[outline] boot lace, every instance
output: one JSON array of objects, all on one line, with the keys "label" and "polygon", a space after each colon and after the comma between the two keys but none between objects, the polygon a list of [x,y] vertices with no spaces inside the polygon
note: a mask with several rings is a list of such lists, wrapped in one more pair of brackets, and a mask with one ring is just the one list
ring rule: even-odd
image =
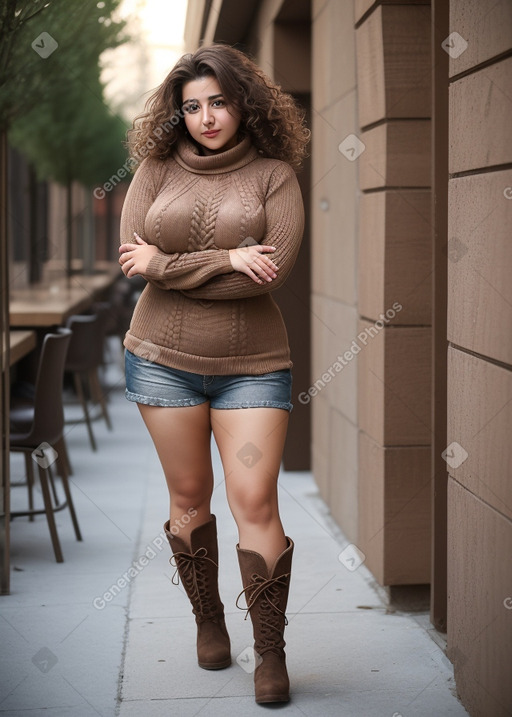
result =
[{"label": "boot lace", "polygon": [[174,585],[179,585],[180,578],[190,600],[196,617],[201,620],[206,620],[216,616],[217,610],[210,589],[210,581],[208,577],[208,562],[218,569],[217,563],[209,557],[206,548],[201,547],[193,553],[181,552],[174,553],[169,560],[170,564],[176,568],[171,580]]},{"label": "boot lace", "polygon": [[[284,647],[285,643],[283,637],[284,628],[288,623],[288,619],[279,604],[282,590],[289,585],[290,572],[280,576],[268,579],[256,574],[251,575],[253,582],[243,589],[236,599],[236,606],[240,609],[247,611],[244,620],[255,607],[258,613],[254,618],[258,621],[260,627],[258,643],[254,647],[259,654],[272,649],[279,653]],[[245,594],[247,609],[239,605],[240,597]]]}]

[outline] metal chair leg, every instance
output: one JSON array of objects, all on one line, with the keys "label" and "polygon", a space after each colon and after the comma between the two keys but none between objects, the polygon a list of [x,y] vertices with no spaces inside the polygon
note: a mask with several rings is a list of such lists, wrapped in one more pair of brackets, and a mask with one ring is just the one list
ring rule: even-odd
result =
[{"label": "metal chair leg", "polygon": [[92,369],[88,374],[91,391],[91,394],[99,405],[100,406],[102,415],[109,430],[112,430],[112,424],[108,413],[105,399],[96,369]]},{"label": "metal chair leg", "polygon": [[75,388],[77,395],[82,407],[92,449],[95,451],[97,450],[96,442],[93,434],[92,427],[86,400],[83,389],[81,377],[77,372],[74,374]]},{"label": "metal chair leg", "polygon": [[63,556],[57,531],[49,487],[48,482],[47,470],[41,466],[39,466],[39,475],[43,499],[50,534],[55,556],[57,562],[64,562]]},{"label": "metal chair leg", "polygon": [[82,541],[82,537],[77,518],[72,498],[67,474],[64,472],[61,476],[62,483],[66,499],[67,505],[68,506],[72,521],[77,541]]},{"label": "metal chair leg", "polygon": [[[33,510],[34,508],[33,496],[34,478],[33,466],[31,453],[24,452],[25,463],[27,483],[28,495],[28,500],[29,510]],[[32,522],[34,521],[34,515],[29,513],[29,521]]]},{"label": "metal chair leg", "polygon": [[73,472],[69,457],[65,440],[64,436],[55,443],[55,449],[58,453],[57,465],[58,473],[61,477],[64,470],[67,476],[73,475]]},{"label": "metal chair leg", "polygon": [[55,504],[56,508],[60,506],[60,503],[58,495],[56,488],[52,470],[51,471],[51,466],[48,466],[47,470],[49,482],[52,491],[53,497]]}]

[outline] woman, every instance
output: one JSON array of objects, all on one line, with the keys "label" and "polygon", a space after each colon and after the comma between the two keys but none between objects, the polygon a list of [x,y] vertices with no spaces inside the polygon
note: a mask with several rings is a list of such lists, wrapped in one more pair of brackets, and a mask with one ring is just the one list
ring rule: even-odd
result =
[{"label": "woman", "polygon": [[218,561],[216,522],[209,508],[214,485],[209,442],[213,431],[223,464],[228,502],[239,531],[237,550],[247,606],[253,623],[257,667],[254,673],[256,702],[287,702],[290,695],[283,640],[293,543],[285,534],[279,517],[277,483],[291,404],[291,361],[285,325],[270,292],[282,285],[296,260],[303,232],[303,204],[294,171],[304,156],[309,133],[292,98],[280,90],[244,54],[228,46],[214,45],[182,57],[150,100],[130,135],[132,157],[146,156],[134,176],[125,200],[121,223],[120,267],[127,277],[140,275],[148,282],[138,302],[125,339],[127,398],[137,403],[163,465],[170,496],[170,518],[165,527],[175,564],[196,616],[198,663],[204,669],[221,669],[231,664],[230,645],[217,583]]}]

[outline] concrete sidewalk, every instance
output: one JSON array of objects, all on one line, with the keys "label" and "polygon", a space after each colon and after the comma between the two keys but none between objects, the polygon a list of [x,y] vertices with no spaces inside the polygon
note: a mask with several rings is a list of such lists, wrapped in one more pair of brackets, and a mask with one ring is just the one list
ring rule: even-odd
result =
[{"label": "concrete sidewalk", "polygon": [[[58,514],[58,527],[66,563],[55,564],[45,519],[12,521],[12,595],[0,597],[0,639],[2,645],[0,687],[0,716],[122,717],[263,715],[265,708],[254,704],[250,659],[251,623],[234,604],[241,587],[236,552],[236,528],[226,503],[221,464],[214,448],[216,484],[213,505],[219,526],[220,584],[232,646],[233,664],[229,669],[213,672],[199,669],[195,653],[195,623],[183,588],[171,584],[173,569],[168,562],[170,552],[161,532],[168,508],[166,488],[155,452],[135,406],[125,401],[120,385],[111,394],[110,409],[115,430],[110,434],[98,420],[94,426],[98,441],[98,453],[90,451],[84,426],[71,427],[66,438],[74,470],[72,490],[85,541],[76,543],[67,511]],[[281,510],[286,531],[296,543],[286,633],[288,663],[292,686],[292,701],[282,708],[289,715],[352,717],[460,717],[467,714],[456,698],[451,664],[426,631],[427,615],[388,614],[372,585],[372,576],[350,551],[339,555],[349,545],[329,516],[309,473],[283,473],[280,479]],[[24,468],[16,455],[12,462],[13,481],[21,478]],[[26,489],[13,487],[13,504],[24,504]]]}]

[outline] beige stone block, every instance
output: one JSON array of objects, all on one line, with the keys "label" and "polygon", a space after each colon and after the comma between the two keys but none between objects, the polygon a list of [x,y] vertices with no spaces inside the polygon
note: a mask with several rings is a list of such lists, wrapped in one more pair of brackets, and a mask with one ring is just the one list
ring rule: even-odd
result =
[{"label": "beige stone block", "polygon": [[386,117],[386,91],[384,45],[383,24],[383,7],[378,5],[362,24],[356,29],[357,86],[358,90],[358,116],[359,126],[362,127]]},{"label": "beige stone block", "polygon": [[512,520],[512,483],[510,479],[512,466],[512,444],[510,440],[512,421],[512,371],[450,346],[448,353],[448,447],[454,442],[460,444],[449,451],[452,458],[448,460],[448,470],[455,479],[474,494]]},{"label": "beige stone block", "polygon": [[510,665],[512,657],[512,607],[510,558],[512,551],[512,522],[484,503],[450,477],[448,484],[448,655],[454,664],[457,690],[470,714],[509,717],[512,703],[512,682],[510,678]]},{"label": "beige stone block", "polygon": [[311,198],[310,202],[311,230],[311,282],[312,292],[323,293],[324,289],[324,272],[326,263],[325,258],[327,243],[327,230],[328,216],[327,212],[322,210],[322,196],[324,189],[321,182],[326,171],[325,164],[325,154],[326,136],[325,131],[319,129],[317,119],[313,115],[312,122],[312,131],[316,141],[312,144],[311,163]]},{"label": "beige stone block", "polygon": [[512,224],[512,170],[508,170],[457,178],[449,181],[448,276],[448,338],[452,343],[512,365],[512,284],[510,277],[512,262],[512,243],[510,239],[510,228]]},{"label": "beige stone block", "polygon": [[[386,191],[361,194],[359,205],[359,242],[358,265],[358,287],[359,291],[358,304],[360,315],[368,319],[376,320],[382,311],[385,304],[386,255]],[[398,324],[399,314],[391,321]]]},{"label": "beige stone block", "polygon": [[388,187],[429,187],[431,182],[430,173],[431,159],[430,155],[431,133],[430,120],[406,120],[402,121],[391,121],[361,133],[359,137],[365,147],[358,159],[360,188],[364,190]]},{"label": "beige stone block", "polygon": [[451,83],[449,94],[449,170],[451,174],[465,171],[505,164],[512,162],[512,146],[510,128],[510,118],[512,110],[512,56]]},{"label": "beige stone block", "polygon": [[355,92],[351,92],[322,115],[315,115],[313,122],[313,135],[319,139],[313,143],[312,203],[314,246],[312,255],[313,267],[313,285],[315,290],[349,304],[356,304],[356,280],[357,208],[359,194],[356,163],[350,162],[337,149],[342,139],[355,131],[355,117],[356,99]]},{"label": "beige stone block", "polygon": [[[328,311],[325,304],[328,300],[325,296],[313,294],[311,305],[311,334],[312,338],[311,353],[311,373],[309,386],[299,386],[299,396],[308,391],[309,387],[313,384],[319,374],[323,373],[324,369],[331,362],[330,353],[330,343],[332,340],[333,332],[325,322],[325,317]],[[326,391],[323,397],[330,396],[330,392]],[[303,400],[307,401],[309,397],[303,397]]]},{"label": "beige stone block", "polygon": [[320,396],[312,403],[312,472],[322,498],[329,506],[330,498],[330,409],[329,402],[326,397]]},{"label": "beige stone block", "polygon": [[318,11],[313,10],[311,32],[312,36],[311,51],[312,93],[311,98],[313,111],[313,121],[315,112],[320,112],[328,106],[329,102],[330,58],[329,59],[330,45],[325,39],[330,35],[328,7],[330,3],[327,0]]},{"label": "beige stone block", "polygon": [[390,585],[423,584],[431,583],[431,487],[430,468],[431,462],[430,447],[411,447],[409,448],[384,448],[385,478],[385,582]]},{"label": "beige stone block", "polygon": [[[360,200],[360,230],[358,284],[359,288],[359,314],[374,321],[387,312],[391,324],[412,324],[427,325],[431,324],[432,266],[431,251],[432,239],[430,191],[402,189],[364,194]],[[393,316],[392,307],[396,302],[403,307]]]},{"label": "beige stone block", "polygon": [[349,540],[357,543],[358,533],[358,428],[334,407],[331,411],[330,429],[331,433],[330,443],[331,449],[330,459],[329,492],[329,507],[333,517]]},{"label": "beige stone block", "polygon": [[367,320],[361,320],[359,325],[358,342],[362,348],[358,356],[358,409],[359,427],[382,446],[429,445],[431,440],[430,392],[431,372],[431,329],[427,327],[386,327],[380,330]]},{"label": "beige stone block", "polygon": [[[397,4],[395,0],[354,0],[354,22],[359,23],[365,13],[371,10],[372,12],[382,5],[390,5]],[[407,0],[407,3],[402,3],[402,5],[430,5],[429,0]]]},{"label": "beige stone block", "polygon": [[358,537],[356,545],[365,554],[365,565],[373,574],[379,585],[385,585],[385,532],[384,528],[385,500],[384,461],[382,448],[363,431],[359,431],[359,437],[358,514]]},{"label": "beige stone block", "polygon": [[[312,303],[312,333],[313,337],[312,360],[312,374],[310,387],[301,387],[301,391],[309,392],[312,404],[320,394],[333,406],[355,424],[357,420],[357,355],[350,351],[357,335],[357,313],[355,308],[327,298],[314,296]],[[346,352],[348,357],[343,358]],[[341,363],[338,357],[342,356]]]},{"label": "beige stone block", "polygon": [[322,112],[349,91],[353,91],[356,84],[356,71],[355,34],[353,12],[353,4],[349,2],[339,2],[335,0],[323,3],[317,3],[312,10],[312,106],[314,112]]},{"label": "beige stone block", "polygon": [[356,34],[359,111],[359,124],[362,128],[385,118],[429,118],[431,109],[430,22],[430,9],[423,5],[380,5],[358,28]]},{"label": "beige stone block", "polygon": [[363,15],[373,6],[374,11],[380,4],[374,0],[354,0],[354,19],[356,23],[360,21]]},{"label": "beige stone block", "polygon": [[430,449],[426,447],[400,447],[386,448],[377,444],[365,432],[360,432],[359,443],[359,534],[357,545],[367,557],[365,563],[381,585],[425,584],[430,582],[430,564],[431,520]]},{"label": "beige stone block", "polygon": [[456,57],[450,56],[450,76],[454,76],[490,59],[510,50],[512,45],[512,3],[507,1],[499,2],[495,0],[450,0],[450,33],[455,31],[462,37],[467,44],[466,49]]}]

